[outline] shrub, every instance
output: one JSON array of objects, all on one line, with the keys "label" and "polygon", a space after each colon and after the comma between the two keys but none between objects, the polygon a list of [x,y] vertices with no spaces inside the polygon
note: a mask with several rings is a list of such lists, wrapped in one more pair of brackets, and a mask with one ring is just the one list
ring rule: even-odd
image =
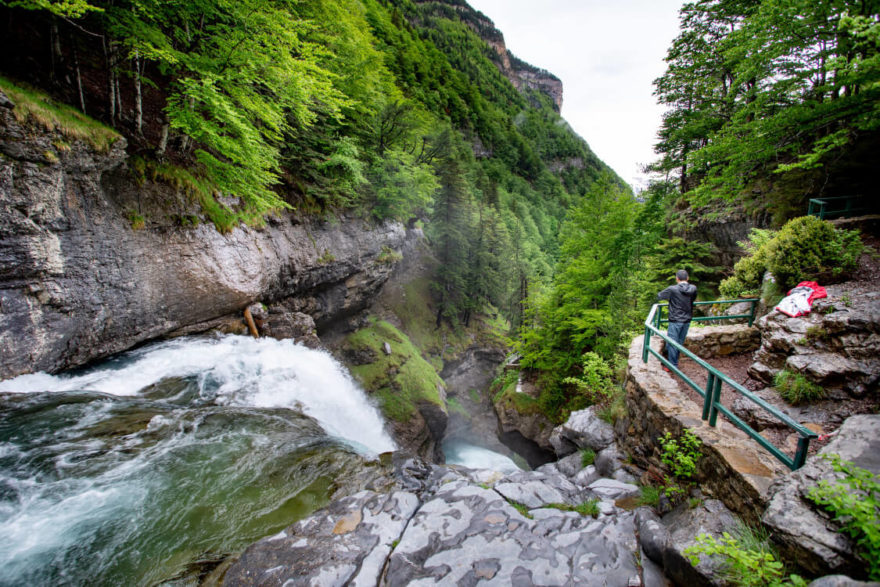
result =
[{"label": "shrub", "polygon": [[774,386],[785,401],[793,405],[812,402],[819,399],[823,399],[826,395],[825,390],[820,386],[808,380],[803,374],[782,370],[777,373],[774,377]]},{"label": "shrub", "polygon": [[769,270],[774,276],[782,290],[788,290],[802,280],[828,281],[833,278],[840,278],[852,272],[863,249],[858,231],[838,230],[831,223],[811,216],[792,219],[777,232],[767,230],[753,229],[749,236],[749,243],[738,243],[749,253],[737,262],[732,276],[721,282],[720,291],[724,297],[736,297],[743,294],[754,294],[758,292],[764,272]]},{"label": "shrub", "polygon": [[669,431],[659,439],[662,449],[661,459],[676,479],[684,480],[689,479],[694,475],[698,461],[701,455],[701,442],[692,431],[685,429],[679,438],[673,438]]},{"label": "shrub", "polygon": [[877,477],[867,470],[857,467],[852,462],[843,461],[839,455],[830,454],[822,456],[831,463],[833,470],[844,475],[842,480],[832,483],[826,480],[819,481],[818,486],[808,491],[808,498],[834,515],[834,519],[841,524],[841,531],[855,539],[857,549],[869,565],[869,577],[873,580],[880,580],[880,505],[880,484]]},{"label": "shrub", "polygon": [[768,243],[769,249],[768,268],[786,289],[792,287],[802,280],[820,280],[825,281],[851,273],[855,268],[863,247],[860,240],[858,231],[838,230],[830,223],[812,216],[806,216],[793,219],[782,228],[774,239]]}]

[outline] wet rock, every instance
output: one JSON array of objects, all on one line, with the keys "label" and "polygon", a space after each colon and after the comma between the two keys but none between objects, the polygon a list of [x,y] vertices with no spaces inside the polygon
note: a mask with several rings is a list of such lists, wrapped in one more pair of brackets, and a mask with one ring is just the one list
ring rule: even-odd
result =
[{"label": "wet rock", "polygon": [[572,412],[566,423],[553,429],[549,441],[558,456],[565,456],[583,448],[587,448],[597,451],[607,448],[614,440],[614,432],[612,426],[598,417],[595,413],[595,407],[592,406],[583,410]]},{"label": "wet rock", "polygon": [[386,355],[390,356],[392,353],[392,349],[390,343],[386,341],[386,342],[383,343],[383,351]]},{"label": "wet rock", "polygon": [[398,539],[418,506],[418,498],[414,493],[396,492],[385,495],[364,491],[336,502],[312,516],[294,524],[275,536],[263,539],[248,548],[237,562],[232,565],[225,575],[224,585],[283,585],[288,584],[345,585],[377,585],[386,560],[392,549],[393,542]]},{"label": "wet rock", "polygon": [[693,566],[684,554],[685,549],[696,544],[696,537],[702,534],[709,534],[719,539],[724,532],[734,532],[739,522],[719,500],[708,500],[692,510],[684,504],[663,518],[662,522],[668,533],[667,546],[663,554],[663,565],[666,575],[676,584],[692,586],[703,585],[722,585],[719,576],[720,562],[701,554],[699,565]]},{"label": "wet rock", "polygon": [[574,478],[574,483],[580,487],[587,487],[592,483],[601,477],[594,465],[590,465],[580,471]]},{"label": "wet rock", "polygon": [[803,468],[791,473],[776,486],[776,490],[761,520],[774,534],[783,556],[796,561],[812,575],[843,573],[859,579],[866,578],[866,564],[856,552],[852,539],[841,532],[838,524],[832,520],[830,515],[808,499],[808,492],[822,481],[837,482],[840,476],[833,471],[829,462],[822,455],[835,454],[876,475],[880,474],[880,415],[859,415],[847,419],[832,442],[821,450],[818,456],[809,458]]},{"label": "wet rock", "polygon": [[559,460],[555,465],[559,472],[569,478],[574,478],[583,468],[583,459],[580,453],[576,453]]},{"label": "wet rock", "polygon": [[621,468],[624,457],[615,444],[597,453],[595,459],[594,464],[599,474],[606,477],[613,477],[615,472]]},{"label": "wet rock", "polygon": [[278,339],[293,338],[296,342],[311,348],[321,348],[322,344],[317,335],[317,329],[313,318],[307,314],[290,310],[285,304],[274,304],[268,308],[265,329],[265,334]]},{"label": "wet rock", "polygon": [[669,533],[667,529],[662,523],[660,519],[651,508],[645,507],[641,507],[634,511],[635,517],[635,523],[638,533],[640,546],[648,557],[655,562],[662,566],[665,552],[668,547]]}]

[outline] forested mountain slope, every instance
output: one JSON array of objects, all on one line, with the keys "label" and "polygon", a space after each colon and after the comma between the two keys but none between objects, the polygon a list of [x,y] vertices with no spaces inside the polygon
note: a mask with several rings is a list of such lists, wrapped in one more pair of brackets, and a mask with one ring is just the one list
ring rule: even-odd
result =
[{"label": "forested mountain slope", "polygon": [[266,215],[290,208],[307,215],[353,211],[376,219],[425,220],[440,260],[438,321],[464,321],[487,302],[506,310],[516,321],[530,282],[547,280],[557,256],[557,232],[567,209],[607,168],[558,115],[562,84],[553,77],[510,56],[490,21],[463,2],[412,2],[408,0],[310,0],[303,2],[161,2],[136,0],[129,2],[2,2],[2,74],[15,82],[35,85],[121,132],[128,139],[131,171],[181,187],[200,201],[204,212],[223,232],[241,222],[260,223]]}]

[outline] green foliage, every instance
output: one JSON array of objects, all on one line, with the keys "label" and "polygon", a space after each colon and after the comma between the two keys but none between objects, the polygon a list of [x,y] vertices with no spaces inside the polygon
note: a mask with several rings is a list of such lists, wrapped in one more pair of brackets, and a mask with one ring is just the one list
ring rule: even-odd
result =
[{"label": "green foliage", "polygon": [[[611,369],[607,362],[594,352],[590,351],[583,355],[582,374],[577,377],[567,377],[562,380],[563,384],[573,386],[575,390],[574,394],[582,399],[585,407],[611,396],[614,388]],[[578,403],[575,399],[573,403]]]},{"label": "green foliage", "polygon": [[667,53],[668,71],[655,82],[657,97],[667,108],[657,150],[661,157],[654,167],[659,171],[678,174],[681,191],[692,204],[703,205],[716,199],[738,200],[761,210],[772,210],[780,221],[803,209],[807,199],[821,194],[831,178],[840,177],[845,183],[871,168],[872,160],[863,150],[880,125],[876,107],[879,92],[880,58],[875,5],[854,0],[815,2],[807,0],[745,2],[710,1],[686,3],[681,10],[681,31]]},{"label": "green foliage", "polygon": [[874,474],[832,454],[822,456],[830,462],[833,470],[843,476],[841,480],[833,482],[823,480],[808,492],[808,498],[828,511],[841,526],[841,531],[847,534],[855,540],[856,547],[868,565],[869,577],[873,580],[880,580],[880,521],[880,483]]},{"label": "green foliage", "polygon": [[741,530],[736,537],[725,531],[720,539],[708,534],[701,534],[696,537],[696,544],[685,549],[684,553],[689,559],[692,565],[696,566],[700,561],[700,554],[712,557],[720,557],[722,561],[722,578],[734,585],[745,587],[758,587],[792,585],[805,587],[808,583],[800,577],[792,574],[786,577],[783,563],[779,561],[770,547],[767,539],[742,537],[743,533],[749,534],[749,529],[744,526],[745,530]]},{"label": "green foliage", "polygon": [[791,220],[777,232],[753,229],[747,244],[740,243],[748,254],[735,264],[733,276],[724,280],[719,288],[723,297],[734,297],[745,294],[753,295],[758,292],[764,272],[769,270],[781,288],[786,291],[801,281],[808,280],[826,282],[832,278],[839,278],[849,274],[855,269],[859,256],[863,250],[858,232],[838,229],[828,222],[811,216],[805,216]]},{"label": "green foliage", "polygon": [[593,464],[595,460],[596,454],[594,450],[587,448],[585,448],[580,450],[581,456],[581,463],[583,467],[587,467]]},{"label": "green foliage", "polygon": [[696,471],[697,464],[701,456],[701,441],[690,429],[684,429],[682,434],[677,438],[673,438],[672,433],[668,432],[662,437],[658,439],[662,448],[661,459],[676,479],[683,480],[690,480]]},{"label": "green foliage", "polygon": [[145,224],[145,220],[143,216],[136,211],[132,210],[127,212],[126,216],[130,223],[132,230],[139,230],[144,228]]},{"label": "green foliage", "polygon": [[[15,104],[13,114],[21,124],[31,120],[48,130],[55,131],[72,140],[82,140],[98,151],[105,152],[121,137],[119,133],[88,117],[71,107],[58,103],[42,92],[25,88],[0,76],[0,88]],[[69,150],[69,145],[65,148],[56,146],[60,151]]]},{"label": "green foliage", "polygon": [[784,400],[790,404],[795,405],[799,405],[813,402],[826,397],[826,392],[821,386],[808,380],[805,375],[785,370],[781,370],[774,375],[774,386]]}]

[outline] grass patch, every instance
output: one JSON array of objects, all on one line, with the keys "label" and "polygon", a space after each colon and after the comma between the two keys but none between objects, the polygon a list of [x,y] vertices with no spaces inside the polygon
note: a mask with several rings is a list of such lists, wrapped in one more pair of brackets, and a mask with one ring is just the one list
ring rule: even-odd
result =
[{"label": "grass patch", "polygon": [[581,449],[581,462],[583,467],[587,467],[593,464],[595,460],[596,454],[594,450],[587,448],[583,448],[585,449]]},{"label": "grass patch", "polygon": [[168,163],[163,163],[147,160],[140,157],[132,157],[129,161],[129,165],[140,182],[148,180],[157,183],[162,183],[175,189],[190,201],[198,204],[204,213],[220,233],[227,233],[241,222],[253,226],[262,226],[265,221],[265,213],[251,211],[246,208],[235,210],[217,200],[218,189],[213,183],[187,168]]},{"label": "grass patch", "polygon": [[774,377],[774,386],[786,402],[795,405],[812,402],[826,397],[826,392],[822,387],[808,380],[803,374],[782,370],[777,373]]},{"label": "grass patch", "polygon": [[521,414],[528,414],[543,413],[540,402],[525,393],[520,393],[516,391],[518,381],[519,373],[511,370],[504,373],[493,385],[493,390],[497,388],[493,396],[493,403],[507,408],[511,407]]},{"label": "grass patch", "polygon": [[529,519],[533,519],[529,509],[526,505],[519,502],[513,501],[509,501],[510,505],[520,513],[520,514]]},{"label": "grass patch", "polygon": [[655,507],[659,504],[659,500],[661,492],[659,488],[649,485],[640,486],[640,494],[638,500],[638,506],[646,506]]},{"label": "grass patch", "polygon": [[[373,320],[370,325],[355,332],[347,338],[346,345],[354,350],[371,349],[377,358],[373,363],[351,367],[351,371],[365,389],[378,398],[383,413],[392,420],[407,421],[417,412],[419,402],[427,402],[435,404],[446,410],[438,390],[444,383],[432,366],[424,360],[418,350],[407,336],[387,322]],[[387,356],[383,349],[384,342],[390,343],[393,352]]]},{"label": "grass patch", "polygon": [[[0,75],[0,88],[15,104],[13,114],[21,124],[31,120],[50,131],[57,131],[70,140],[82,140],[100,152],[107,152],[114,143],[122,137],[114,130],[87,116],[75,108],[56,102],[44,93],[17,85]],[[55,147],[61,150],[66,150],[62,147]]]},{"label": "grass patch", "polygon": [[575,506],[563,503],[552,503],[545,506],[563,511],[571,511],[576,512],[583,516],[589,516],[595,518],[599,515],[598,499],[592,499]]}]

